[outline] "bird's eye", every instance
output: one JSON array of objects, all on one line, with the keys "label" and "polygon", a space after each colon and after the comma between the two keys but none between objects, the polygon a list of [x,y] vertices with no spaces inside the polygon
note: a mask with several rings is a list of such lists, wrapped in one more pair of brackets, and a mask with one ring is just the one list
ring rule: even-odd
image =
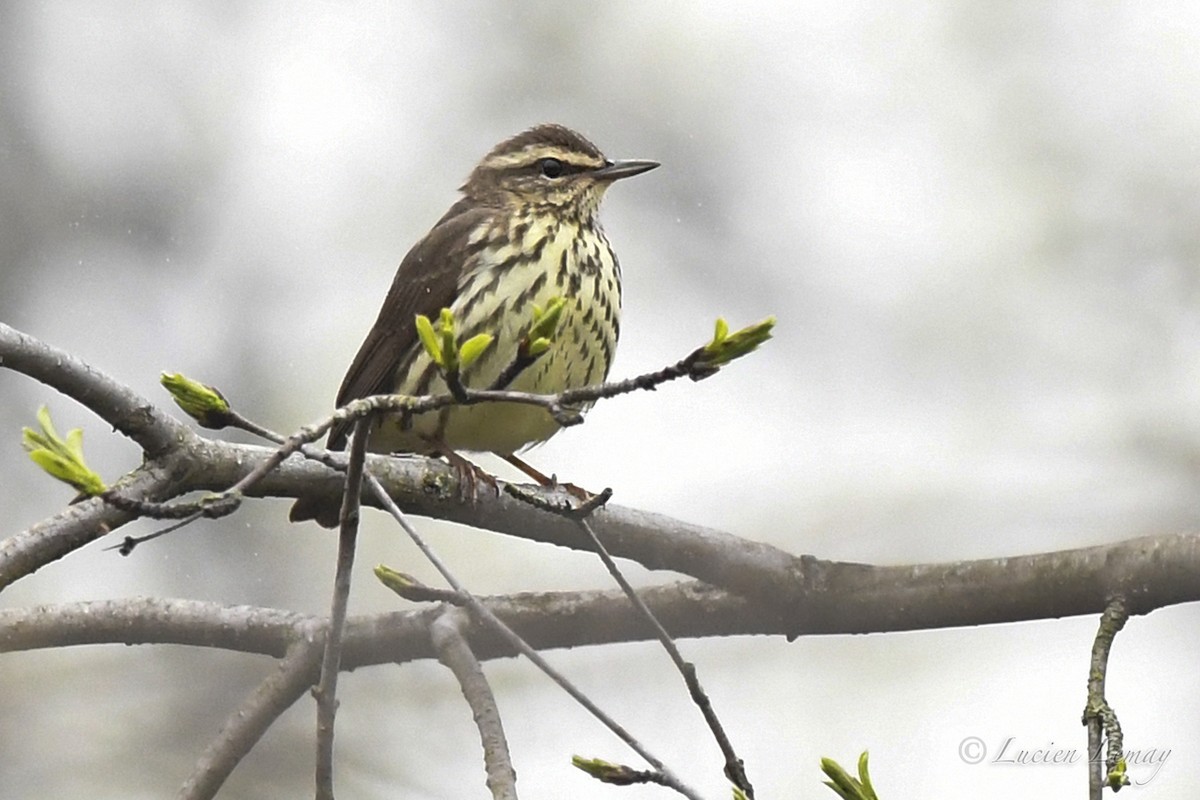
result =
[{"label": "bird's eye", "polygon": [[562,175],[564,171],[564,165],[562,161],[554,158],[543,158],[538,163],[540,174],[548,178],[556,178]]}]

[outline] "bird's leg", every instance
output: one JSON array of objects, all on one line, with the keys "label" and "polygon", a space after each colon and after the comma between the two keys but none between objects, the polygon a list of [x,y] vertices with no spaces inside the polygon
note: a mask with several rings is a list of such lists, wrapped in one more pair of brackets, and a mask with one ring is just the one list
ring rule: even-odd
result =
[{"label": "bird's leg", "polygon": [[571,495],[582,502],[588,502],[595,494],[583,488],[571,483],[559,483],[555,475],[547,476],[514,454],[501,454],[500,457],[523,472],[541,486],[549,488],[561,487]]},{"label": "bird's leg", "polygon": [[478,483],[482,482],[491,487],[498,497],[501,492],[497,478],[473,462],[458,453],[439,440],[430,439],[431,453],[445,458],[451,466],[459,480],[460,494],[462,498],[474,500],[476,496]]}]

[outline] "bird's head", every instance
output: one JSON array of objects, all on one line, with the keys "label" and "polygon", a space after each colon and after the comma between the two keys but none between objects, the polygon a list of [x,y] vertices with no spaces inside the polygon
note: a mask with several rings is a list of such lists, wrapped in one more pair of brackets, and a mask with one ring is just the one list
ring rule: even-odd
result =
[{"label": "bird's head", "polygon": [[658,162],[642,160],[613,161],[606,158],[597,147],[579,133],[557,124],[541,124],[500,143],[482,159],[460,190],[477,202],[517,206],[550,212],[583,220],[594,215],[607,188],[616,180],[640,174],[659,166]]}]

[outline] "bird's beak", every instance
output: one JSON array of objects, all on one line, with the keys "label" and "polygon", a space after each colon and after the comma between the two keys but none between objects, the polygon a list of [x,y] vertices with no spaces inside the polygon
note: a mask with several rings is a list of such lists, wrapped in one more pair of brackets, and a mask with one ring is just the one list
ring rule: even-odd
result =
[{"label": "bird's beak", "polygon": [[592,172],[592,177],[600,180],[611,181],[641,174],[660,166],[659,162],[647,160],[621,160],[613,162],[609,162],[603,167]]}]

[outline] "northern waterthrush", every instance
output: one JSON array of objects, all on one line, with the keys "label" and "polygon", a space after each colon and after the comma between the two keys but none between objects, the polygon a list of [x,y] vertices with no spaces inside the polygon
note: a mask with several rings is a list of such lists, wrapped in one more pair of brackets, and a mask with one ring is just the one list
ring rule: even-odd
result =
[{"label": "northern waterthrush", "polygon": [[[620,266],[596,217],[601,199],[613,181],[652,170],[659,163],[645,160],[612,161],[582,135],[560,125],[542,124],[500,143],[476,166],[460,190],[464,195],[404,257],[378,316],[341,384],[336,405],[375,394],[431,395],[448,391],[442,375],[417,338],[415,315],[436,318],[443,307],[452,311],[461,342],[481,332],[495,336],[486,351],[460,374],[464,386],[480,389],[501,388],[547,394],[604,381],[618,340],[621,293]],[[482,403],[415,415],[391,414],[376,422],[367,445],[372,452],[451,453],[458,450],[497,453],[505,457],[553,435],[560,427],[545,408],[512,403]],[[515,374],[512,368],[534,320],[534,305],[544,308],[557,297],[566,301],[549,349]],[[301,498],[289,514],[293,521],[313,519],[330,528],[337,524],[338,505],[329,499]],[[329,432],[329,448],[344,449],[351,427],[339,424]]]}]

